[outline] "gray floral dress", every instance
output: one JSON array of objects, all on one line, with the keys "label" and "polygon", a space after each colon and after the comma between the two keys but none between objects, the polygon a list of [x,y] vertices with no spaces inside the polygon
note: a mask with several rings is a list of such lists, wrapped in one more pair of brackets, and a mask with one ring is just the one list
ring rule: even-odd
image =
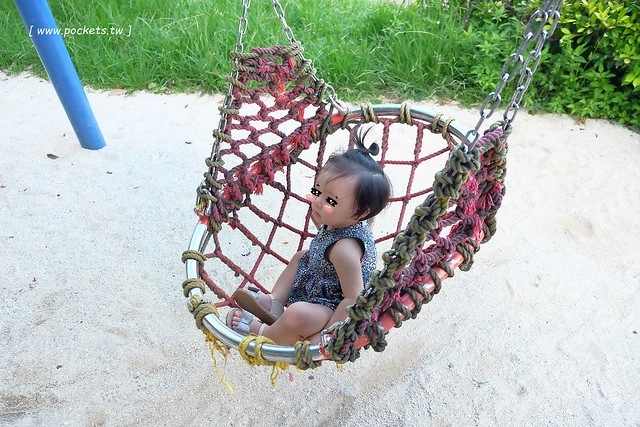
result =
[{"label": "gray floral dress", "polygon": [[368,284],[370,276],[376,266],[376,249],[373,234],[369,225],[365,220],[351,226],[329,230],[323,224],[311,242],[309,249],[300,260],[293,286],[288,302],[289,305],[299,301],[305,301],[325,306],[335,311],[339,304],[344,298],[338,276],[334,267],[328,258],[328,250],[338,241],[345,238],[355,238],[361,242],[364,252],[362,259],[362,275],[364,286]]}]

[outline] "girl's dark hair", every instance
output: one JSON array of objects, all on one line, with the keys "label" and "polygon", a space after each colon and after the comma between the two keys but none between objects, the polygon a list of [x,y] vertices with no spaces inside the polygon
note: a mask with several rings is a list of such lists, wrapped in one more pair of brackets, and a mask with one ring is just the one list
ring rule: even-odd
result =
[{"label": "girl's dark hair", "polygon": [[357,134],[353,133],[351,139],[354,147],[343,152],[335,153],[330,155],[322,170],[332,174],[333,179],[349,176],[356,179],[356,191],[354,204],[355,208],[354,217],[360,217],[369,211],[361,220],[366,220],[375,216],[383,210],[389,202],[391,195],[391,185],[390,181],[377,161],[371,158],[379,153],[379,146],[374,142],[367,149],[364,144],[364,140],[371,128],[363,133],[361,128]]}]

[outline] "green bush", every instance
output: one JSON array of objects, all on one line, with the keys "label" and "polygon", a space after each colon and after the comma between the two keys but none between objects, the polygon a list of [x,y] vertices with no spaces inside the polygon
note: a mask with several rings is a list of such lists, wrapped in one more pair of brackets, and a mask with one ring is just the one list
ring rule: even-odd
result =
[{"label": "green bush", "polygon": [[[623,0],[568,0],[563,2],[560,21],[555,33],[550,35],[548,43],[543,52],[541,63],[523,102],[530,110],[569,114],[580,118],[605,118],[640,129],[640,7],[635,1]],[[478,91],[491,91],[495,86],[495,74],[522,38],[522,31],[539,2],[486,0],[468,2],[464,0],[450,0],[449,6],[453,14],[460,19],[473,37],[476,54],[470,57],[461,65],[468,77],[468,87]],[[506,88],[503,98],[509,98],[511,88]],[[430,0],[421,0],[422,4]]]},{"label": "green bush", "polygon": [[586,47],[587,58],[594,68],[610,70],[620,79],[619,85],[631,85],[635,88],[640,86],[640,6],[627,1],[607,1],[583,0],[574,2],[567,2],[564,7],[562,20],[562,42],[568,43],[575,47]]},{"label": "green bush", "polygon": [[[458,50],[464,53],[458,56],[456,65],[461,75],[460,79],[465,83],[465,92],[457,94],[457,98],[468,104],[475,104],[484,100],[489,93],[495,91],[500,81],[500,73],[505,62],[524,40],[524,28],[530,17],[538,6],[538,2],[522,1],[517,2],[511,1],[489,0],[470,1],[464,0],[451,0],[445,2],[448,13],[457,20],[459,31],[457,38],[459,42]],[[503,101],[500,108],[506,108],[506,101],[510,99],[516,87],[517,79],[505,86],[501,94]],[[526,106],[535,102],[530,91],[523,99],[522,105]],[[534,76],[532,85],[543,84],[544,76],[539,73]],[[434,0],[420,0],[419,4],[425,6],[443,2]]]},{"label": "green bush", "polygon": [[545,62],[543,72],[550,78],[545,91],[539,91],[536,102],[545,103],[550,111],[567,113],[578,117],[610,119],[640,129],[640,36],[640,7],[635,2],[619,0],[581,0],[577,1],[565,1],[562,8],[560,25],[556,33],[556,40],[550,60]]}]

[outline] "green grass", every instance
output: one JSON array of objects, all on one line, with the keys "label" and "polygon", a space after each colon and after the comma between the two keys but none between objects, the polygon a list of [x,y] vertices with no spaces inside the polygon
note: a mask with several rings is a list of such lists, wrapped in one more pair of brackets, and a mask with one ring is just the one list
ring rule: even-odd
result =
[{"label": "green grass", "polygon": [[[480,69],[493,70],[494,75],[484,77],[497,84],[502,63],[520,41],[513,40],[514,47],[499,58],[476,58],[477,35],[463,31],[459,16],[440,7],[428,6],[428,0],[410,6],[371,0],[353,0],[346,2],[331,0],[281,0],[291,29],[305,49],[305,56],[312,59],[318,75],[334,87],[339,97],[345,101],[423,99],[437,97],[478,104],[484,97],[486,90],[470,70],[481,59]],[[123,31],[123,35],[75,35],[64,38],[83,83],[99,89],[114,88],[192,92],[226,92],[225,77],[230,68],[229,52],[236,44],[242,5],[241,0],[131,0],[125,1],[49,0],[59,28],[95,27]],[[45,73],[13,2],[0,2],[0,69],[13,73],[27,71],[43,77]],[[253,0],[249,13],[248,29],[243,41],[245,49],[287,42],[280,22],[274,15],[271,0]]]}]

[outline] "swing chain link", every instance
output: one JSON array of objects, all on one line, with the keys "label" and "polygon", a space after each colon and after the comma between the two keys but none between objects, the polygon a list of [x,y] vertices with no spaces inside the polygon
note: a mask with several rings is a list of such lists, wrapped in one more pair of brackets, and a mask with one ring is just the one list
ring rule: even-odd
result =
[{"label": "swing chain link", "polygon": [[[487,95],[480,108],[480,117],[474,128],[465,135],[466,143],[472,150],[479,136],[479,130],[485,120],[491,116],[499,106],[502,99],[502,90],[519,74],[517,85],[507,106],[504,111],[502,128],[506,129],[514,119],[520,109],[522,99],[531,82],[533,76],[540,62],[542,50],[548,37],[553,34],[559,21],[560,15],[559,11],[562,0],[545,0],[542,6],[532,14],[524,29],[524,40],[518,48],[515,53],[511,54],[501,69],[500,81],[495,90]],[[529,51],[528,55],[523,59],[532,42],[536,42],[533,50]],[[545,29],[548,24],[549,28]]]},{"label": "swing chain link", "polygon": [[273,5],[274,11],[276,15],[280,20],[282,24],[283,30],[290,44],[296,44],[297,42],[292,30],[286,22],[284,10],[282,6],[278,0],[273,0]]},{"label": "swing chain link", "polygon": [[[219,108],[220,114],[220,118],[217,130],[221,133],[226,129],[228,118],[228,112],[233,101],[233,84],[237,80],[239,73],[237,65],[239,61],[238,57],[234,57],[233,62],[234,64],[229,76],[228,88],[223,103]],[[210,216],[212,209],[211,194],[206,178],[198,187],[196,198],[196,211],[200,214]],[[238,27],[238,36],[234,51],[239,52],[244,52],[243,38],[246,33],[248,25],[248,10],[252,0],[243,0],[243,12],[239,20]],[[220,139],[217,133],[214,131],[214,140],[210,157],[211,165],[208,171],[210,175],[214,175],[214,165],[218,156],[220,148]],[[201,203],[204,195],[207,201],[205,206]]]},{"label": "swing chain link", "polygon": [[[221,114],[218,130],[222,133],[226,128],[228,116],[227,112],[231,106],[233,99],[233,84],[237,80],[239,72],[237,64],[238,65],[239,60],[236,55],[233,60],[233,66],[229,78],[228,87],[223,104],[220,108]],[[238,27],[238,36],[234,51],[240,53],[244,52],[243,38],[247,31],[248,25],[248,10],[252,0],[243,0],[243,12],[239,20]],[[214,143],[211,159],[213,162],[218,155],[220,142],[216,136]]]},{"label": "swing chain link", "polygon": [[[272,0],[274,11],[276,15],[280,20],[282,25],[283,31],[290,44],[296,44],[298,43],[294,35],[292,30],[286,21],[284,9],[278,0]],[[349,111],[339,100],[332,86],[325,82],[324,84],[326,91],[328,101],[338,110],[340,114],[346,115]],[[297,55],[299,60],[303,63],[307,62],[312,63],[304,57],[302,52]],[[316,85],[321,81],[316,77],[315,72],[310,75],[313,81]]]}]

